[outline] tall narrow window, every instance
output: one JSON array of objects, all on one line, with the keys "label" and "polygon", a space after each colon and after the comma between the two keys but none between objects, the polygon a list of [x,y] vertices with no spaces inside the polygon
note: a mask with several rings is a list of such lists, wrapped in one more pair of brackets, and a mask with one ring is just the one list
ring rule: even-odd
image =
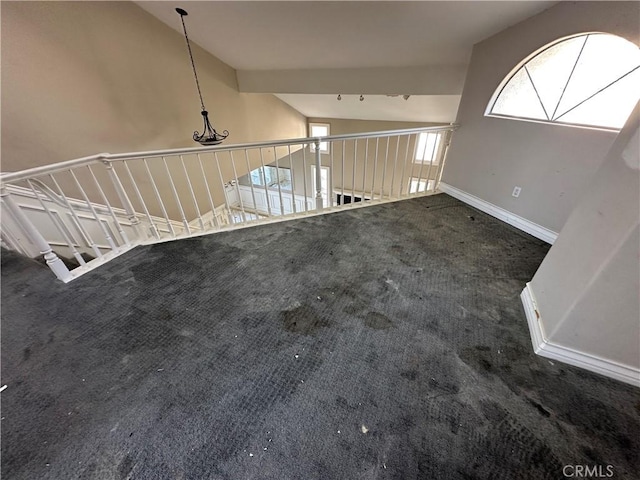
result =
[{"label": "tall narrow window", "polygon": [[438,164],[438,151],[440,144],[440,139],[441,135],[440,132],[423,132],[419,134],[414,157],[414,163],[420,164],[422,163],[436,165]]},{"label": "tall narrow window", "polygon": [[550,45],[530,57],[503,82],[494,95],[487,111],[487,115],[533,121],[620,130],[640,97],[640,49],[632,43],[617,36],[601,33],[592,33],[561,40]]},{"label": "tall narrow window", "polygon": [[[330,167],[320,166],[321,180],[321,194],[323,198],[324,207],[331,206],[329,193],[330,187],[329,183],[330,173]],[[316,169],[315,165],[311,165],[312,192],[312,194],[315,198],[317,188],[316,177]]]},{"label": "tall narrow window", "polygon": [[[330,124],[318,123],[309,123],[309,137],[322,137],[330,135]],[[320,142],[320,153],[329,153],[329,146],[328,142]],[[315,144],[311,143],[311,151],[315,153]]]}]

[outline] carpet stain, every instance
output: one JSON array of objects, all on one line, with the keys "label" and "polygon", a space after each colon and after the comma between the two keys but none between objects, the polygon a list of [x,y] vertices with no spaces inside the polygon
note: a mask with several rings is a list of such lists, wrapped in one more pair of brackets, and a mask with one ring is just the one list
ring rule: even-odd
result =
[{"label": "carpet stain", "polygon": [[466,348],[462,350],[459,356],[462,361],[477,371],[483,374],[491,373],[494,369],[491,359],[491,351],[485,350],[485,346],[475,346],[477,347]]},{"label": "carpet stain", "polygon": [[364,319],[364,322],[367,327],[378,330],[382,330],[391,328],[394,324],[389,318],[382,314],[375,312],[369,311]]},{"label": "carpet stain", "polygon": [[127,454],[120,463],[118,467],[118,472],[121,480],[124,480],[128,478],[134,466],[134,462],[132,458]]},{"label": "carpet stain", "polygon": [[418,372],[414,370],[408,370],[401,373],[400,376],[411,381],[415,381],[418,377]]},{"label": "carpet stain", "polygon": [[548,417],[551,415],[549,411],[545,409],[542,405],[530,399],[529,400],[530,404],[534,406],[538,411],[541,414],[546,417]]},{"label": "carpet stain", "polygon": [[314,310],[310,306],[303,304],[293,309],[281,311],[281,319],[284,329],[287,331],[304,335],[312,335],[322,328],[330,328],[331,322],[318,316]]}]

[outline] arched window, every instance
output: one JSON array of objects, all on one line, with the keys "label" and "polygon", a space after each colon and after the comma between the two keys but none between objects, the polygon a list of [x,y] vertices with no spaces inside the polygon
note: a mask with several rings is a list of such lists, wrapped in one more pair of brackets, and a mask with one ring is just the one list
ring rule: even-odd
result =
[{"label": "arched window", "polygon": [[600,33],[591,33],[560,40],[553,43],[529,57],[504,80],[495,93],[486,112],[488,116],[502,117],[541,122],[620,130],[640,97],[640,49],[634,44],[617,36]]}]

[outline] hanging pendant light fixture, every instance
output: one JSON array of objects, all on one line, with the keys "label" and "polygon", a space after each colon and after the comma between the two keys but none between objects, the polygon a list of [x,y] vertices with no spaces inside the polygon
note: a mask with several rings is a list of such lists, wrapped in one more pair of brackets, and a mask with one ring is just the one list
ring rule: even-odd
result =
[{"label": "hanging pendant light fixture", "polygon": [[201,115],[203,116],[204,126],[201,135],[198,131],[194,131],[193,140],[205,146],[220,144],[224,139],[228,137],[229,133],[226,129],[221,133],[219,133],[212,127],[208,118],[208,112],[205,107],[202,96],[190,44],[184,21],[184,16],[189,15],[184,9],[176,8],[176,11],[180,16],[191,62],[199,97],[201,104]]}]

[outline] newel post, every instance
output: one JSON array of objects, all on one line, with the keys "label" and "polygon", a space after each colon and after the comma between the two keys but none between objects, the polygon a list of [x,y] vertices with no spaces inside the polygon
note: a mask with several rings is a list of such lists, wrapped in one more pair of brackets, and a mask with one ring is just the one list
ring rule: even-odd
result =
[{"label": "newel post", "polygon": [[13,200],[7,189],[3,186],[0,190],[0,197],[18,224],[29,237],[39,250],[44,257],[48,266],[52,270],[56,277],[66,283],[72,279],[73,277],[66,266],[56,254],[42,235]]},{"label": "newel post", "polygon": [[315,176],[316,192],[315,196],[316,202],[316,210],[323,210],[322,185],[321,158],[320,144],[320,140],[316,138],[315,143]]}]

